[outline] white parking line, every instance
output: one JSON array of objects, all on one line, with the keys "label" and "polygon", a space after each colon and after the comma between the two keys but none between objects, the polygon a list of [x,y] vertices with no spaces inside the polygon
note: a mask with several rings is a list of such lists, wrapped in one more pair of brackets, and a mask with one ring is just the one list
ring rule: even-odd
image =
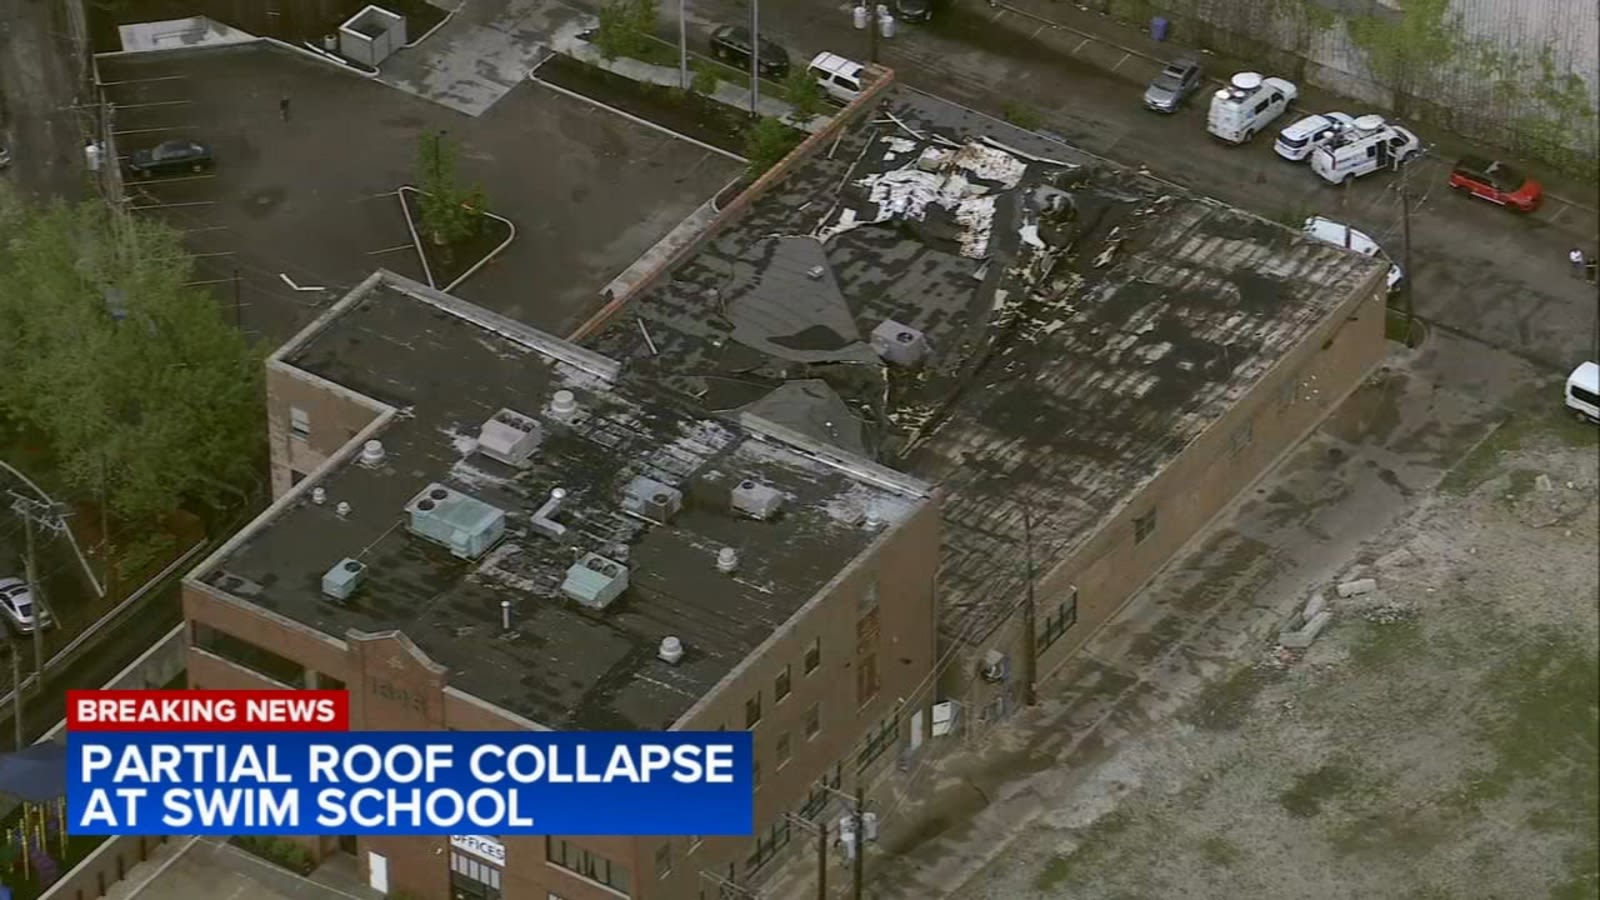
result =
[{"label": "white parking line", "polygon": [[116,130],[111,133],[115,136],[129,135],[160,132],[168,132],[180,129],[180,126],[165,126],[152,128],[123,130]]},{"label": "white parking line", "polygon": [[141,206],[129,207],[134,211],[139,211],[151,209],[193,207],[215,205],[215,201],[193,201],[195,202],[175,203],[160,203]]},{"label": "white parking line", "polygon": [[210,174],[200,174],[196,175],[167,177],[157,179],[141,180],[135,183],[146,186],[153,186],[178,183],[191,181],[212,179],[217,176]]},{"label": "white parking line", "polygon": [[394,247],[371,251],[367,251],[367,255],[379,255],[403,251],[411,251],[415,248],[409,244],[404,245],[399,245]]},{"label": "white parking line", "polygon": [[1565,204],[1561,204],[1555,213],[1547,220],[1549,224],[1554,224],[1559,217],[1571,207]]},{"label": "white parking line", "polygon": [[101,87],[129,84],[147,83],[174,80],[186,80],[191,76],[185,75],[172,75],[147,78],[131,79],[100,83]]}]

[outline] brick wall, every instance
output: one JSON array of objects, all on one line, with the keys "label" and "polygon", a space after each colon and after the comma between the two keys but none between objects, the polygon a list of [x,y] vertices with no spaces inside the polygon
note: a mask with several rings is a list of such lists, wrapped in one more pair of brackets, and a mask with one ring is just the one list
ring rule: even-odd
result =
[{"label": "brick wall", "polygon": [[[378,413],[370,404],[363,403],[347,392],[337,392],[287,366],[268,364],[266,372],[267,420],[273,497],[281,497],[296,481],[295,473],[302,477],[311,473],[346,444],[377,417]],[[310,434],[300,435],[293,430],[292,410],[303,412]]]}]

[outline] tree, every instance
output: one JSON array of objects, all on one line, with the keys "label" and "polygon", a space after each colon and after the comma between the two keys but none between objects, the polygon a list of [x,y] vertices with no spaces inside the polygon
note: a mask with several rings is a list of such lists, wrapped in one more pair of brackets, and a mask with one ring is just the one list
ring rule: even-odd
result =
[{"label": "tree", "polygon": [[799,143],[800,134],[777,119],[770,117],[763,117],[747,131],[745,154],[748,160],[748,173],[754,177],[758,177],[781,160]]},{"label": "tree", "polygon": [[797,125],[803,125],[809,122],[823,111],[825,100],[821,87],[808,69],[793,69],[786,77],[782,85],[783,99],[793,107],[791,118]]},{"label": "tree", "polygon": [[481,215],[486,206],[486,199],[481,188],[465,191],[460,187],[456,171],[457,150],[441,130],[423,133],[419,140],[418,173],[422,194],[419,211],[422,226],[437,245],[446,246],[473,236],[481,226]]},{"label": "tree", "polygon": [[659,21],[659,13],[656,0],[613,0],[602,5],[599,14],[599,24],[595,37],[595,44],[608,61],[620,56],[638,58],[642,56],[648,43],[654,35]]},{"label": "tree", "polygon": [[144,523],[174,511],[187,501],[214,502],[255,477],[262,459],[262,358],[225,319],[215,298],[184,285],[194,279],[192,264],[177,232],[160,223],[136,219],[93,202],[26,209],[13,195],[0,195],[0,335],[0,356],[6,360],[5,378],[0,379],[0,409],[42,433],[67,484],[98,495],[121,520]]}]

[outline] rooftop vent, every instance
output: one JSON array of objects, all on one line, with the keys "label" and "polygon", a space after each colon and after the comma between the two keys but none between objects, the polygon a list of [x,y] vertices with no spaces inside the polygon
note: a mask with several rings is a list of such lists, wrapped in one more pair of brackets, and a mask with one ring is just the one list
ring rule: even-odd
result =
[{"label": "rooftop vent", "polygon": [[719,571],[729,575],[738,569],[739,557],[736,549],[729,547],[725,547],[719,550],[716,563]]},{"label": "rooftop vent", "polygon": [[659,523],[665,523],[682,508],[682,495],[679,490],[646,477],[641,476],[635,478],[626,489],[623,504],[624,509]]},{"label": "rooftop vent", "polygon": [[542,429],[536,420],[509,409],[500,409],[495,415],[481,426],[477,443],[479,451],[491,459],[513,467],[521,468],[526,467],[543,439]]},{"label": "rooftop vent", "polygon": [[414,498],[407,506],[409,529],[412,533],[446,547],[456,557],[475,560],[501,539],[505,530],[505,512],[483,502],[435,483]]},{"label": "rooftop vent", "polygon": [[752,480],[747,479],[740,482],[732,489],[731,498],[733,509],[752,518],[765,521],[774,517],[781,509],[784,499],[783,494],[774,487]]},{"label": "rooftop vent", "polygon": [[569,416],[577,411],[577,405],[574,393],[569,390],[559,390],[554,393],[551,403],[551,411],[559,416]]},{"label": "rooftop vent", "polygon": [[684,648],[679,638],[672,636],[668,636],[661,641],[658,656],[665,662],[675,665],[681,660],[684,654]]},{"label": "rooftop vent", "polygon": [[347,600],[360,585],[366,568],[364,564],[352,558],[345,558],[328,570],[322,578],[322,593],[331,598],[340,601]]},{"label": "rooftop vent", "polygon": [[559,538],[565,533],[566,528],[554,518],[559,511],[566,495],[565,490],[559,487],[552,489],[548,498],[545,502],[535,513],[530,521],[536,530],[548,537]]},{"label": "rooftop vent", "polygon": [[593,609],[604,609],[627,588],[629,581],[629,571],[625,565],[590,552],[568,569],[562,587],[563,593],[583,606]]},{"label": "rooftop vent", "polygon": [[871,339],[872,348],[883,360],[897,366],[911,368],[920,364],[927,353],[928,347],[925,336],[919,331],[892,320],[886,320],[874,329]]},{"label": "rooftop vent", "polygon": [[313,489],[311,497],[313,503],[317,505],[323,505],[326,500],[326,492],[325,488],[318,486]]},{"label": "rooftop vent", "polygon": [[360,457],[361,464],[370,467],[375,467],[383,461],[386,455],[385,449],[379,440],[369,440],[364,443]]},{"label": "rooftop vent", "polygon": [[345,518],[349,516],[354,509],[349,502],[342,501],[336,505],[336,514],[341,518]]}]

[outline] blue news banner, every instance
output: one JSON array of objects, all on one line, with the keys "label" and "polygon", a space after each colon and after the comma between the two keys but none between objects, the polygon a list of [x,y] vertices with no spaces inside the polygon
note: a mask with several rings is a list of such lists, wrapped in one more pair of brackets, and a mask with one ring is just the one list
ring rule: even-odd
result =
[{"label": "blue news banner", "polygon": [[70,833],[81,835],[434,835],[481,833],[500,835],[673,835],[748,836],[753,834],[752,738],[748,732],[589,733],[516,732],[340,732],[204,733],[69,732],[68,809]]}]

